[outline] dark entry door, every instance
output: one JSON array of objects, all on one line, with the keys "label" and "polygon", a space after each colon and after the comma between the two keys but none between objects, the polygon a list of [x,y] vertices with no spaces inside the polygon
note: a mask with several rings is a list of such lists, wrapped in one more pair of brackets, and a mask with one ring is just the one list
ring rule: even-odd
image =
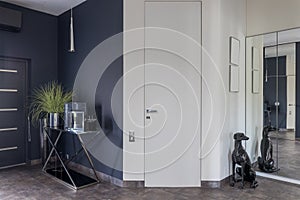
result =
[{"label": "dark entry door", "polygon": [[0,168],[18,165],[26,163],[26,120],[26,107],[27,85],[26,70],[27,72],[27,64],[26,60],[0,58]]}]

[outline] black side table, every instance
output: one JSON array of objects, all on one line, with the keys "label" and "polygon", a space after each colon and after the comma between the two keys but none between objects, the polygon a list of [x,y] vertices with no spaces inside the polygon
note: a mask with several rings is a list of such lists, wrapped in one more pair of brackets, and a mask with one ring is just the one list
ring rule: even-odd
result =
[{"label": "black side table", "polygon": [[[45,127],[44,129],[46,134],[46,136],[51,148],[51,150],[42,169],[42,171],[57,181],[70,188],[76,190],[95,184],[99,183],[100,181],[98,177],[93,163],[85,144],[82,139],[81,135],[90,133],[88,132],[79,132],[67,131],[62,129]],[[71,134],[77,137],[80,143],[81,148],[78,152],[83,151],[91,167],[93,172],[94,178],[88,177],[69,168],[68,165],[79,153],[76,153],[70,160],[64,161],[59,153],[58,148],[58,144],[61,139],[63,134]],[[52,131],[57,133],[57,137],[50,136]],[[54,165],[49,162],[54,158]],[[54,152],[54,157],[53,155]]]}]

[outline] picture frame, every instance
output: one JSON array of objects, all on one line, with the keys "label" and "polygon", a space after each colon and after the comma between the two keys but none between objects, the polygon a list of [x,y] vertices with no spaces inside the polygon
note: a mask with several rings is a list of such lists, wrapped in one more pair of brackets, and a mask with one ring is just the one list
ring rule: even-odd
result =
[{"label": "picture frame", "polygon": [[260,66],[259,59],[259,52],[258,48],[254,47],[252,47],[252,70],[259,70],[259,64]]},{"label": "picture frame", "polygon": [[237,65],[238,67],[240,60],[240,40],[236,39],[238,38],[230,37],[230,64],[233,65]]},{"label": "picture frame", "polygon": [[240,79],[239,74],[240,71],[239,66],[231,65],[230,66],[230,77],[229,86],[230,92],[237,93],[239,92],[239,84],[240,80],[238,79]]},{"label": "picture frame", "polygon": [[255,94],[259,94],[260,86],[260,70],[258,69],[253,69],[252,72],[252,93]]}]

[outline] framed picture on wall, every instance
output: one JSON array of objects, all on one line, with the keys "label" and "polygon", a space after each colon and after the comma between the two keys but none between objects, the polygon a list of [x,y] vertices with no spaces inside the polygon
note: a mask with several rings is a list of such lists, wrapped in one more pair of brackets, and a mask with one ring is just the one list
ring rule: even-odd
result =
[{"label": "framed picture on wall", "polygon": [[230,66],[230,85],[229,89],[230,87],[230,92],[237,92],[235,93],[239,92],[239,66],[231,65]]},{"label": "framed picture on wall", "polygon": [[258,48],[254,47],[252,47],[252,70],[259,70],[259,64],[260,66],[259,57],[259,52]]},{"label": "framed picture on wall", "polygon": [[240,57],[240,41],[237,39],[233,37],[230,37],[230,64],[235,65],[239,65]]},{"label": "framed picture on wall", "polygon": [[260,75],[260,71],[257,69],[253,69],[252,72],[252,93],[255,94],[259,94],[259,88],[260,90],[259,86],[260,82],[260,77],[259,79]]}]

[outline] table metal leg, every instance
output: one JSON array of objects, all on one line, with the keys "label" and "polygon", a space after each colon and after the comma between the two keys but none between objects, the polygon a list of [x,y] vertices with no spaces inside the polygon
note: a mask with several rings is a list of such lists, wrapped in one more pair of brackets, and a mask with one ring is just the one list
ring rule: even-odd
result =
[{"label": "table metal leg", "polygon": [[[89,153],[83,140],[80,134],[76,134],[81,146],[81,147],[80,151],[76,153],[75,158],[82,150],[88,159],[88,161],[94,173],[95,178],[92,178],[79,173],[71,169],[68,170],[68,162],[70,161],[64,162],[60,154],[59,153],[58,147],[59,141],[62,137],[62,133],[69,132],[61,129],[52,129],[59,132],[56,138],[51,137],[50,130],[51,132],[52,128],[46,127],[45,129],[44,127],[45,133],[45,135],[48,141],[51,148],[50,154],[48,155],[45,163],[43,166],[42,170],[51,177],[63,184],[75,190],[83,188],[93,184],[99,183],[101,181],[98,177],[93,163]],[[60,169],[64,170],[65,171],[61,171],[61,177],[57,176],[56,171],[55,173],[56,166],[55,164],[55,168],[53,172],[53,168],[47,169],[47,165],[48,166],[53,153],[55,153],[56,159],[55,161],[59,160],[61,164]],[[75,185],[75,181],[76,183],[78,185]],[[73,132],[70,133],[74,134]]]},{"label": "table metal leg", "polygon": [[46,166],[49,161],[51,156],[54,150],[62,166],[67,174],[75,189],[77,188],[77,187],[67,169],[56,148],[56,146],[61,136],[63,131],[60,131],[60,132],[57,138],[56,139],[54,145],[53,143],[49,134],[50,133],[46,133],[49,140],[49,142],[52,147],[51,151],[43,168],[44,172],[46,167]]},{"label": "table metal leg", "polygon": [[60,131],[54,143],[55,144],[53,144],[50,136],[47,130],[45,128],[46,136],[47,137],[50,144],[51,144],[52,148],[43,167],[42,170],[45,171],[45,169],[49,161],[54,150],[54,145],[56,146],[62,134],[62,131]]},{"label": "table metal leg", "polygon": [[[80,154],[83,150],[82,145],[79,151],[78,150],[77,152],[75,147],[74,148],[76,152],[75,155],[71,156],[72,157],[67,160],[69,161],[66,161],[66,165],[68,165],[74,158]],[[97,137],[98,133],[94,136],[93,136],[91,140],[86,143],[84,143],[86,147],[89,143],[91,143],[92,142],[96,135]],[[74,147],[75,145],[76,144],[73,145]],[[73,134],[76,135],[78,134]]]},{"label": "table metal leg", "polygon": [[100,180],[97,175],[94,165],[92,161],[85,145],[80,135],[81,134],[77,134],[78,138],[85,153],[91,166],[95,176],[97,180],[98,183]]}]

